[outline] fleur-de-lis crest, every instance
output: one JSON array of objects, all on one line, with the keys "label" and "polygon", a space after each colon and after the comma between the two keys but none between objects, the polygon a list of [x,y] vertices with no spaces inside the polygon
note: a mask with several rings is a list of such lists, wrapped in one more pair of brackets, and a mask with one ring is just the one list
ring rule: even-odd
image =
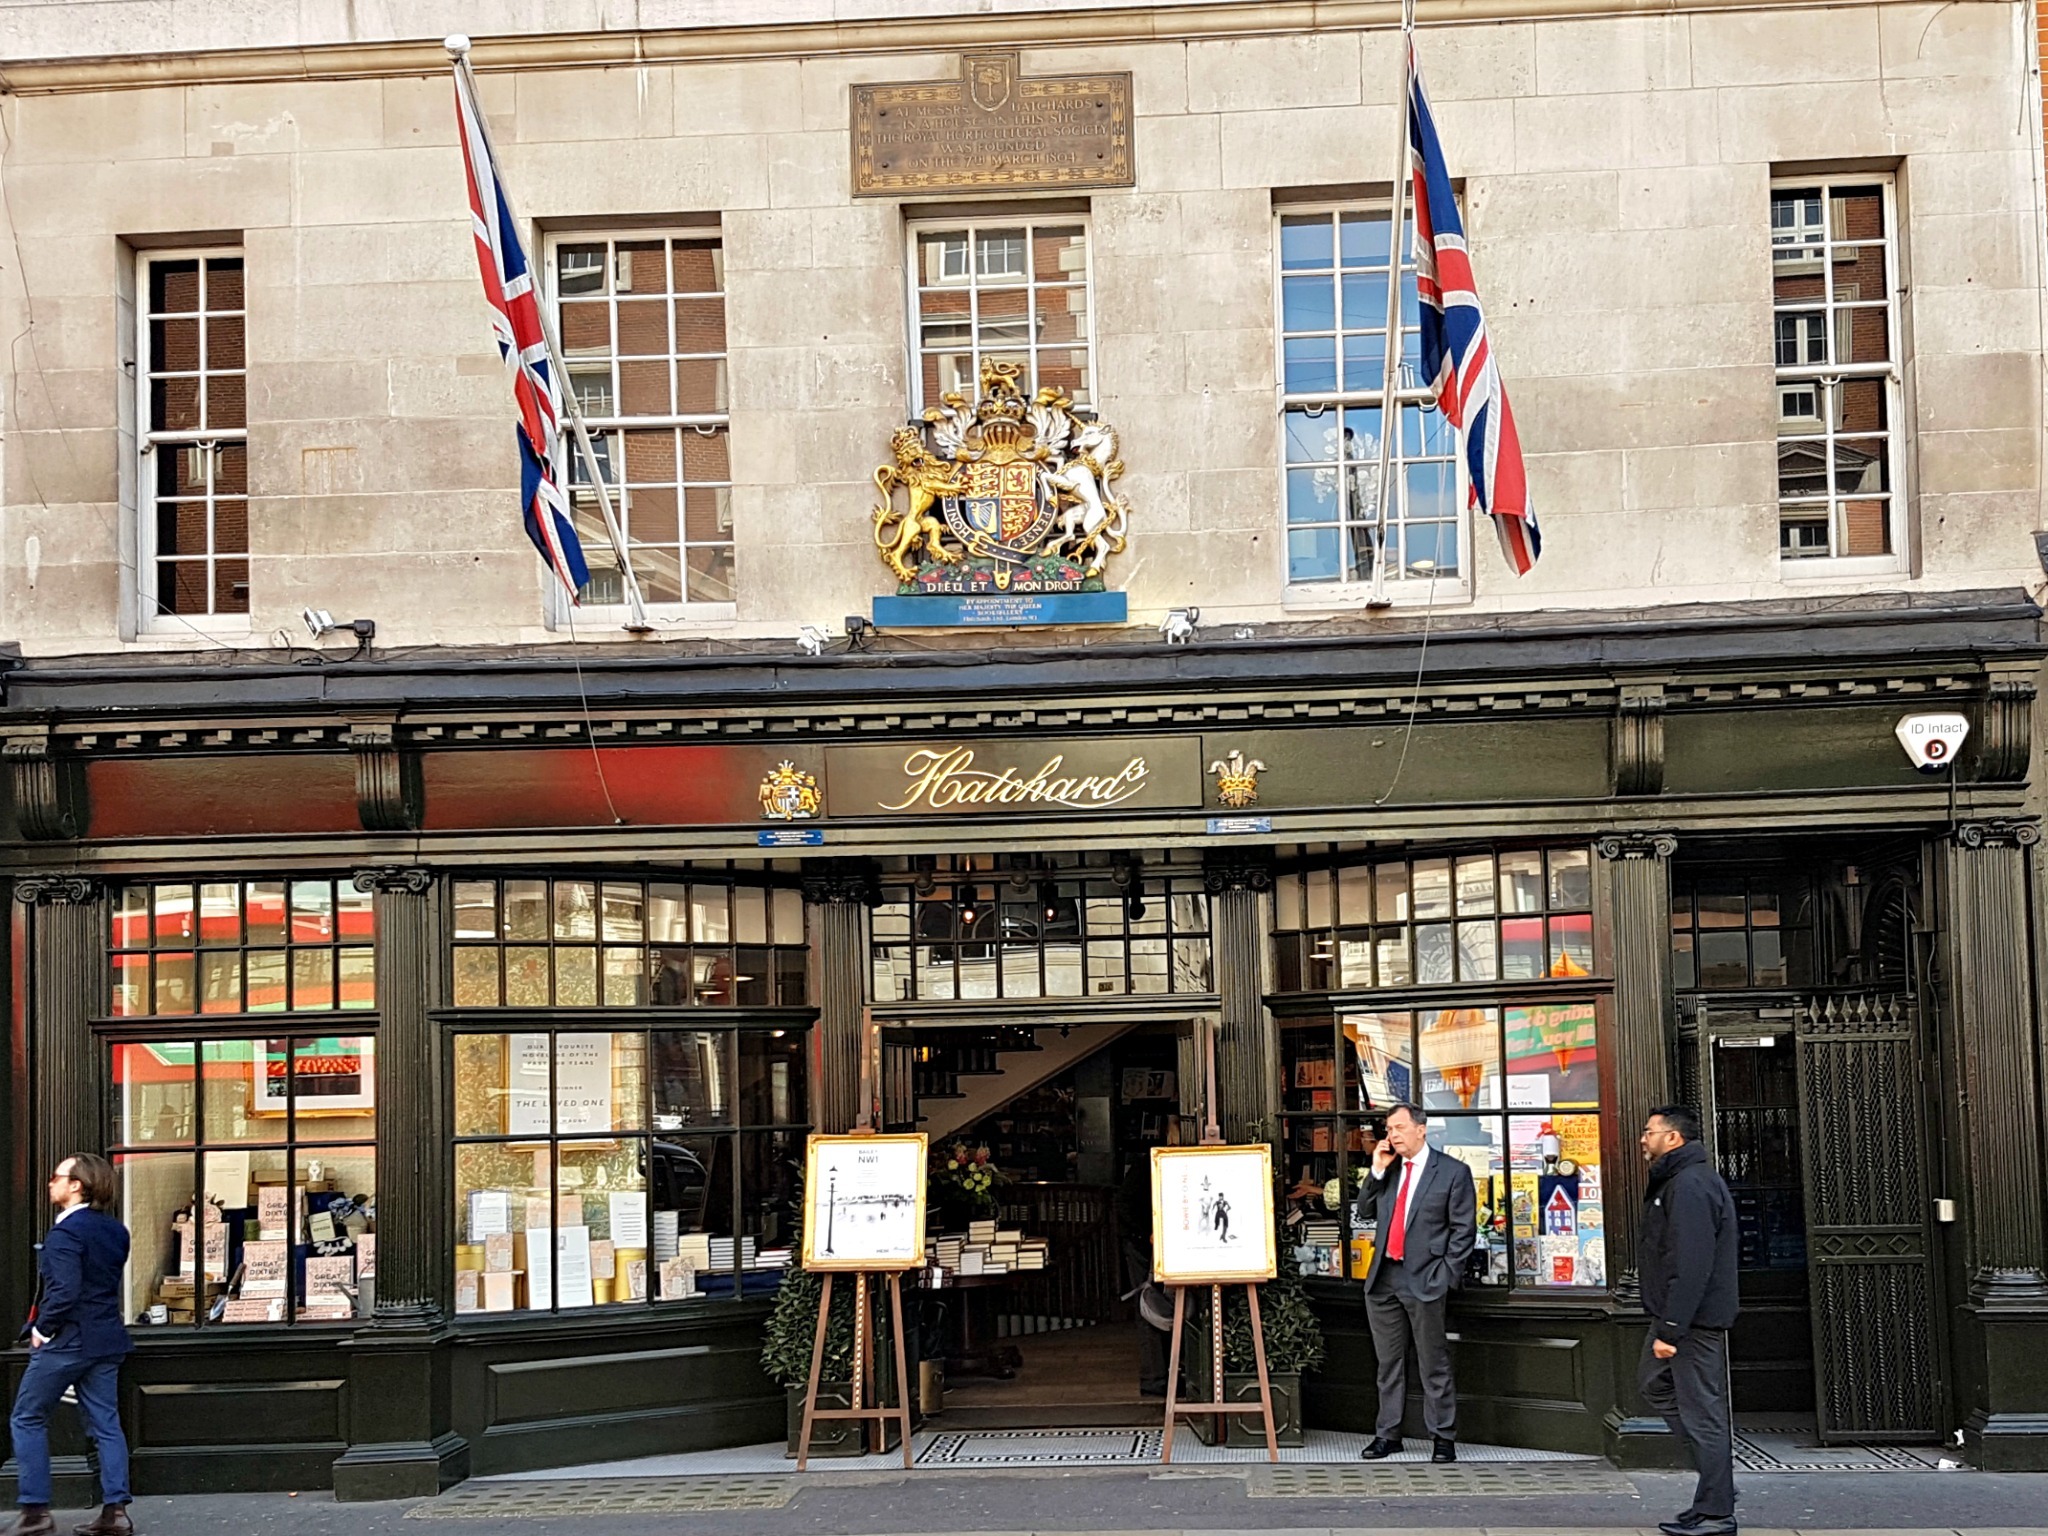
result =
[{"label": "fleur-de-lis crest", "polygon": [[1256,803],[1258,796],[1257,774],[1268,766],[1258,759],[1246,760],[1241,751],[1233,749],[1226,758],[1213,761],[1207,771],[1215,778],[1218,797],[1229,808],[1240,809]]}]

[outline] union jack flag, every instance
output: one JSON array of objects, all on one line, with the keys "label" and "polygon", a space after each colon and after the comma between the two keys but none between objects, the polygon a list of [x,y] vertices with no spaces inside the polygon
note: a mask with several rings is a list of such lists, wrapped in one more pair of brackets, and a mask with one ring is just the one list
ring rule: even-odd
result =
[{"label": "union jack flag", "polygon": [[562,398],[549,355],[531,271],[500,181],[469,71],[460,61],[454,70],[458,128],[463,152],[478,262],[496,338],[512,376],[518,414],[517,433],[521,459],[521,505],[526,534],[569,592],[572,603],[590,576],[569,512],[560,457]]},{"label": "union jack flag", "polygon": [[1518,575],[1530,571],[1540,552],[1540,537],[1512,412],[1492,354],[1452,186],[1410,38],[1408,101],[1422,378],[1446,417],[1463,433],[1469,485],[1468,503],[1492,516],[1506,557]]}]

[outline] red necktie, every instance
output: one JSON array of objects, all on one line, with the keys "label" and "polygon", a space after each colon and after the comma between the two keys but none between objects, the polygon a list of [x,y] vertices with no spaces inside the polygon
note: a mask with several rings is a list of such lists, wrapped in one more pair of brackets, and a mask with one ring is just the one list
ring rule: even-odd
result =
[{"label": "red necktie", "polygon": [[1385,1250],[1386,1257],[1392,1261],[1404,1260],[1406,1207],[1408,1191],[1410,1164],[1404,1161],[1401,1170],[1401,1179],[1391,1217],[1391,1231],[1388,1235]]}]

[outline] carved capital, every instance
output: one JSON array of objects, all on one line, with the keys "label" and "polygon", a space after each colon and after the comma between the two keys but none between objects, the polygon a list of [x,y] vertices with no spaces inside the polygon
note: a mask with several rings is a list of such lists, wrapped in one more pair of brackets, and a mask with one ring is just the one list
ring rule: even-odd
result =
[{"label": "carved capital", "polygon": [[808,862],[802,873],[802,889],[806,901],[815,904],[857,904],[872,908],[881,905],[882,895],[877,868],[872,864],[858,859]]},{"label": "carved capital", "polygon": [[2030,662],[2025,670],[1995,671],[1988,682],[1971,778],[1980,782],[2019,782],[2027,778],[2031,756],[2032,710],[2036,687]]},{"label": "carved capital", "polygon": [[101,882],[93,877],[71,874],[28,874],[17,877],[14,884],[15,901],[31,906],[82,905],[97,899],[101,892]]},{"label": "carved capital", "polygon": [[55,752],[47,725],[38,724],[8,732],[0,742],[0,760],[5,762],[18,824],[25,838],[35,841],[72,840],[79,835],[74,773]]},{"label": "carved capital", "polygon": [[423,895],[432,888],[435,876],[431,870],[417,866],[380,866],[355,871],[351,882],[357,891],[367,893]]},{"label": "carved capital", "polygon": [[2033,846],[2041,842],[2041,828],[2037,821],[1995,818],[1979,822],[1964,822],[1955,827],[1951,838],[1957,847],[1971,850],[2023,848]]},{"label": "carved capital", "polygon": [[1667,832],[1610,834],[1597,839],[1594,846],[1599,856],[1605,860],[1668,859],[1675,854],[1678,844],[1676,836]]},{"label": "carved capital", "polygon": [[1611,752],[1615,795],[1625,797],[1655,796],[1662,793],[1665,763],[1664,720],[1666,697],[1663,683],[1621,684],[1612,731]]},{"label": "carved capital", "polygon": [[416,757],[399,748],[394,720],[355,720],[342,738],[354,760],[359,819],[365,831],[417,831],[420,821],[422,795]]},{"label": "carved capital", "polygon": [[1205,855],[1203,874],[1205,888],[1212,897],[1232,891],[1266,892],[1273,888],[1273,874],[1270,861],[1255,850],[1228,849]]}]

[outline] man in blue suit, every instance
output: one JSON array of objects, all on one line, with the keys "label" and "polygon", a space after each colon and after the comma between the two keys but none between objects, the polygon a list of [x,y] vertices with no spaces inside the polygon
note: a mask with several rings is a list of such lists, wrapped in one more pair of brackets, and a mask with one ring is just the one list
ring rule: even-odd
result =
[{"label": "man in blue suit", "polygon": [[134,1536],[129,1514],[128,1451],[118,1413],[118,1369],[132,1345],[121,1315],[121,1285],[130,1247],[130,1233],[111,1212],[116,1193],[116,1172],[106,1159],[92,1154],[75,1154],[60,1161],[47,1186],[58,1215],[39,1251],[39,1295],[23,1339],[32,1350],[10,1417],[21,1516],[11,1536],[52,1536],[56,1527],[50,1509],[52,1490],[47,1428],[50,1411],[71,1388],[97,1452],[103,1508],[93,1521],[73,1528],[82,1536]]}]

